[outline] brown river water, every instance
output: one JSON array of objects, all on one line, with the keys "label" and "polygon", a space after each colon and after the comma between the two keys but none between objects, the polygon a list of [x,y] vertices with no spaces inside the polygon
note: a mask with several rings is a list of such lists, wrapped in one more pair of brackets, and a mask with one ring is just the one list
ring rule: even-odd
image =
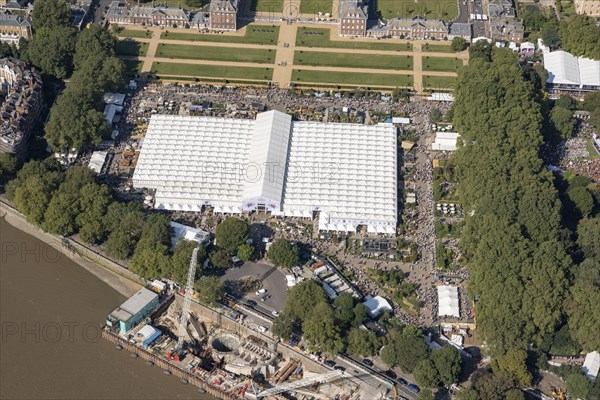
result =
[{"label": "brown river water", "polygon": [[51,247],[13,227],[0,216],[0,399],[78,399],[82,400],[121,399],[213,399],[208,395],[198,393],[196,387],[181,384],[178,378],[164,375],[159,368],[146,365],[144,360],[131,358],[128,352],[116,350],[114,346],[100,338],[100,327],[109,312],[125,300],[122,295]]}]

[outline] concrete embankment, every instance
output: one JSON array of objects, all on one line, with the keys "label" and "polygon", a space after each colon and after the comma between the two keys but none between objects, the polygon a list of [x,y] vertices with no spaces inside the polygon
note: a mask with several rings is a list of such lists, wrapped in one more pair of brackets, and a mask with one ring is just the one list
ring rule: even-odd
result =
[{"label": "concrete embankment", "polygon": [[[61,254],[84,268],[124,296],[129,297],[142,287],[144,283],[140,278],[122,266],[81,244],[71,239],[47,233],[28,222],[24,216],[4,200],[0,199],[0,213],[10,225],[36,238],[50,246]],[[27,249],[24,244],[20,243],[11,244],[7,242],[3,251],[17,251],[23,254],[39,251],[43,257],[45,249]]]}]

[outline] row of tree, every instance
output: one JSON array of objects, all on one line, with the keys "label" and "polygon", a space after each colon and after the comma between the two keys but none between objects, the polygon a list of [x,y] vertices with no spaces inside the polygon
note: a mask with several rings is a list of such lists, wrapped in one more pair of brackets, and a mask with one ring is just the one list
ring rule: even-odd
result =
[{"label": "row of tree", "polygon": [[461,135],[462,143],[455,156],[458,168],[459,192],[466,215],[462,238],[465,260],[471,276],[469,288],[472,295],[478,295],[479,300],[476,304],[479,331],[492,355],[501,355],[512,349],[523,349],[531,342],[539,344],[545,335],[553,333],[563,318],[563,304],[568,288],[568,275],[572,262],[559,238],[561,215],[561,206],[551,173],[545,170],[538,153],[542,140],[541,130],[542,120],[541,104],[534,85],[525,79],[515,56],[510,51],[493,49],[488,56],[474,58],[469,66],[459,73],[454,111],[454,123]]}]

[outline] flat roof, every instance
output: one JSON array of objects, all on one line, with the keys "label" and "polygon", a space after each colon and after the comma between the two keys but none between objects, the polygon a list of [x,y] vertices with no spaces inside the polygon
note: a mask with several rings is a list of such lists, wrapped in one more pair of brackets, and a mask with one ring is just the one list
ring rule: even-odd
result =
[{"label": "flat roof", "polygon": [[547,82],[556,85],[570,85],[582,87],[587,86],[595,87],[600,85],[600,61],[593,60],[588,58],[580,57],[576,57],[566,51],[558,50],[559,51],[548,52],[544,53],[543,58],[545,68],[548,72]]},{"label": "flat roof", "polygon": [[327,230],[355,230],[358,225],[366,225],[380,233],[395,231],[397,220],[397,132],[393,124],[363,125],[292,121],[289,115],[276,111],[258,113],[257,120],[165,115],[154,115],[151,119],[133,178],[134,187],[156,189],[155,207],[160,209],[200,211],[203,206],[212,206],[216,212],[237,213],[255,210],[259,206],[275,215],[312,217],[314,211],[320,211],[320,227]]},{"label": "flat roof", "polygon": [[118,320],[122,321],[126,321],[139,312],[152,301],[158,298],[158,294],[155,293],[145,288],[141,288],[141,289],[124,302],[121,306],[118,307],[110,314]]}]

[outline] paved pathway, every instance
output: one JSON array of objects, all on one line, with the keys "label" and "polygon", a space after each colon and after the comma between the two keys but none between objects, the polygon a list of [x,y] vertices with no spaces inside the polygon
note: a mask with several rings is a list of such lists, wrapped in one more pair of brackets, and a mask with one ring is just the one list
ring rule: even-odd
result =
[{"label": "paved pathway", "polygon": [[282,87],[286,87],[291,80],[292,76],[292,66],[294,59],[297,25],[293,24],[282,23],[280,26],[280,30],[276,58],[276,64],[273,76],[272,81]]},{"label": "paved pathway", "polygon": [[152,65],[160,39],[161,34],[161,30],[157,29],[152,29],[152,38],[148,41],[149,45],[147,50],[146,57],[139,59],[143,59],[143,64],[141,72],[147,72],[151,71]]}]

